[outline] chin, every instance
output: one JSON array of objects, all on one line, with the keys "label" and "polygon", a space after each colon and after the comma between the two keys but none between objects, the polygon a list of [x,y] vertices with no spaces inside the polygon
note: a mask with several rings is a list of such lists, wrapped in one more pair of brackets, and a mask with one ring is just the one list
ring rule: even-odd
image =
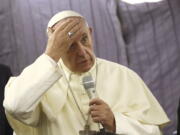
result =
[{"label": "chin", "polygon": [[82,70],[78,72],[83,73],[84,73],[88,71],[89,71],[90,68],[84,68],[86,69],[82,69]]},{"label": "chin", "polygon": [[84,69],[83,72],[86,72],[90,70],[90,68],[86,68],[88,69]]},{"label": "chin", "polygon": [[92,68],[89,66],[87,67],[82,68],[84,69],[77,70],[78,73],[84,73],[90,70]]},{"label": "chin", "polygon": [[85,63],[77,64],[76,68],[76,72],[81,73],[83,73],[89,71],[92,67],[93,65],[94,64],[88,61],[89,62]]}]

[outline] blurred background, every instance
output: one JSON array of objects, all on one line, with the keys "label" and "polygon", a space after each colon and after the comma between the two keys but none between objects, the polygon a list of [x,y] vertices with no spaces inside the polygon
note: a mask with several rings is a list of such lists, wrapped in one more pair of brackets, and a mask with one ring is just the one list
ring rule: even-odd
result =
[{"label": "blurred background", "polygon": [[162,106],[165,110],[172,122],[164,129],[164,135],[172,135],[176,134],[177,120],[177,108],[180,95],[180,0],[0,0],[0,63],[7,65],[10,67],[14,75],[18,75],[26,66],[30,64],[39,56],[44,52],[47,40],[46,31],[46,27],[49,20],[54,14],[62,10],[74,10],[82,14],[87,20],[89,24],[93,29],[94,45],[94,49],[97,56],[109,60],[122,64],[132,69],[140,75],[149,87]]}]

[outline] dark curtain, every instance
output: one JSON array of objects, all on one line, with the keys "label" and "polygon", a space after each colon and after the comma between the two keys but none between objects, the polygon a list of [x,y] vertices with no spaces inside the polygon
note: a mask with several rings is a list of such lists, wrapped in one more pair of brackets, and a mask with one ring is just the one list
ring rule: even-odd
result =
[{"label": "dark curtain", "polygon": [[49,19],[56,13],[62,10],[69,9],[75,10],[85,16],[89,23],[89,25],[93,27],[94,45],[94,49],[97,56],[106,59],[125,65],[137,72],[143,79],[150,88],[152,92],[156,97],[167,113],[172,122],[164,130],[164,135],[171,135],[175,134],[177,122],[177,107],[180,94],[180,24],[180,0],[164,0],[154,3],[129,4],[123,1],[117,0],[0,0],[0,62],[11,67],[13,74],[17,75],[21,72],[23,68],[32,63],[38,56],[42,54],[45,48],[47,40],[46,31],[46,27]]}]

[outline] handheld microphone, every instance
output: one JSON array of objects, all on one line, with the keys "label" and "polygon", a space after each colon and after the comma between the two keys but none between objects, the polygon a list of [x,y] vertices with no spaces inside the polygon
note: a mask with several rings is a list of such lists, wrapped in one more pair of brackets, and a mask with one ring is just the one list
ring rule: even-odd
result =
[{"label": "handheld microphone", "polygon": [[83,77],[83,85],[90,99],[96,98],[95,82],[94,81],[91,75]]},{"label": "handheld microphone", "polygon": [[[83,85],[90,99],[96,98],[97,96],[95,88],[95,83],[91,75],[83,77]],[[87,122],[85,126],[85,131],[90,131],[89,128],[89,122],[88,124],[89,120],[89,115],[88,118]],[[99,123],[98,122],[99,129],[102,128],[104,127]]]}]

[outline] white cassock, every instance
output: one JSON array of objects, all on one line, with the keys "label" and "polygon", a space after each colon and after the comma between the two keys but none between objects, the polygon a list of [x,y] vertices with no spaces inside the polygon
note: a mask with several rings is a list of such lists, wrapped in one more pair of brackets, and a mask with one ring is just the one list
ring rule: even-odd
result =
[{"label": "white cassock", "polygon": [[[79,130],[83,130],[85,122],[77,106],[78,105],[84,116],[87,120],[89,105],[89,98],[82,85],[82,77],[86,75],[92,75],[92,76],[96,82],[96,90],[98,97],[107,103],[110,107],[115,116],[116,128],[116,133],[126,135],[161,135],[159,128],[170,121],[157,101],[137,74],[131,70],[121,65],[112,62],[97,58],[93,67],[87,72],[79,75],[72,72],[67,69],[61,60],[57,64],[47,55],[43,54],[32,64],[26,68],[24,70],[18,77],[11,77],[5,89],[5,95],[4,106],[6,110],[7,117],[12,127],[16,133],[16,135],[79,135]],[[95,123],[90,120],[90,124],[91,130],[99,130],[98,124]],[[68,84],[70,85],[77,103],[75,104],[75,102],[71,92],[69,89]]]}]

